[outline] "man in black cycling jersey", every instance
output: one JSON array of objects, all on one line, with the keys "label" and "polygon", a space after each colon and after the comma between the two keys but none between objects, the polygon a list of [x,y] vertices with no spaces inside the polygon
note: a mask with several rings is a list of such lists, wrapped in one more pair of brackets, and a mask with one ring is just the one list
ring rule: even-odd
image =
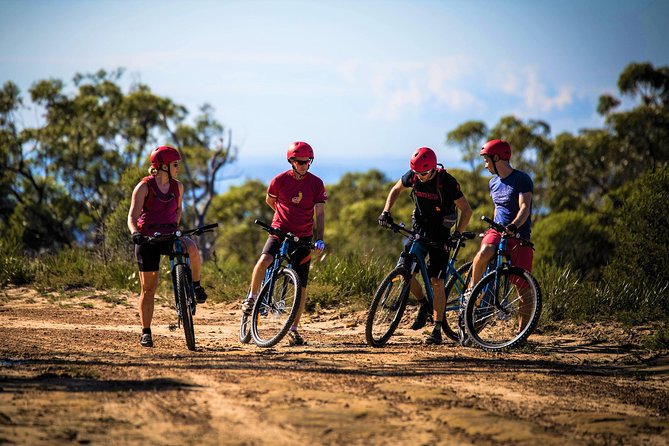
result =
[{"label": "man in black cycling jersey", "polygon": [[[380,225],[393,222],[390,210],[402,191],[411,187],[415,207],[412,214],[413,229],[428,238],[446,243],[450,237],[450,228],[455,225],[458,215],[457,210],[461,211],[455,234],[464,231],[472,215],[471,207],[463,194],[457,181],[442,167],[438,167],[436,154],[430,148],[422,147],[415,151],[410,160],[411,169],[400,178],[390,191],[384,209],[378,219]],[[429,260],[428,271],[434,294],[434,305],[433,312],[434,328],[426,340],[426,344],[441,344],[443,319],[445,308],[444,271],[448,261],[448,251],[429,246],[428,251]],[[429,304],[416,282],[412,279],[412,292],[419,300],[420,308],[412,329],[417,330],[424,327],[430,317]]]}]

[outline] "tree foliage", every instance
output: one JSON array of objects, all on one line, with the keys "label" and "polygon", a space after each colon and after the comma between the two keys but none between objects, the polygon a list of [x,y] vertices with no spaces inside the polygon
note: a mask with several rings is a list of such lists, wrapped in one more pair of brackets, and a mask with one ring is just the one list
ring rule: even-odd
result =
[{"label": "tree foliage", "polygon": [[[649,171],[617,192],[622,197],[618,198],[624,204],[616,211],[611,236],[615,247],[611,261],[605,271],[606,278],[613,283],[632,283],[632,287],[657,286],[664,286],[669,295],[669,233],[666,229],[667,220],[666,213],[669,208],[669,167],[664,166],[654,172]],[[668,296],[665,304],[669,304]]]},{"label": "tree foliage", "polygon": [[20,91],[13,82],[7,82],[0,91],[0,168],[9,174],[1,179],[0,220],[9,226],[9,230],[31,250],[55,249],[74,240],[97,243],[108,218],[129,193],[119,185],[123,174],[132,168],[148,168],[147,155],[158,144],[167,143],[177,146],[181,151],[186,173],[184,180],[188,195],[184,197],[187,208],[184,225],[201,224],[214,197],[217,175],[225,165],[235,160],[236,149],[231,142],[231,133],[213,118],[213,109],[206,104],[192,124],[187,123],[188,111],[168,98],[155,95],[148,86],[141,84],[131,85],[126,93],[121,86],[122,70],[108,72],[101,70],[93,74],[76,74],[73,79],[74,91],[70,91],[62,80],[46,79],[35,82],[29,90],[31,103],[41,111],[40,123],[31,127],[18,125],[18,117],[25,106]]}]

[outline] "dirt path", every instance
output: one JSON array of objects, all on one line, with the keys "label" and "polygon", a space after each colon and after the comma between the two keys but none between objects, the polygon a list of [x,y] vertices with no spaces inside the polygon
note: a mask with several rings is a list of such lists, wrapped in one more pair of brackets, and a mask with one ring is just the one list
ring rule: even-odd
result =
[{"label": "dirt path", "polygon": [[8,289],[0,292],[0,387],[0,444],[259,445],[341,444],[346,445],[461,445],[515,444],[522,445],[611,444],[669,445],[669,356],[652,354],[629,342],[635,339],[622,331],[603,327],[581,332],[563,327],[537,334],[522,352],[494,354],[447,344],[430,348],[420,344],[424,334],[404,331],[393,338],[385,349],[372,349],[364,344],[363,314],[327,312],[309,316],[302,327],[308,346],[292,349],[284,343],[268,351],[237,343],[237,305],[209,304],[199,307],[196,322],[197,352],[186,350],[182,332],[168,330],[175,317],[167,306],[158,304],[153,329],[156,348],[141,348],[138,343],[138,321],[135,296],[85,292],[67,299],[54,299],[26,289]]}]

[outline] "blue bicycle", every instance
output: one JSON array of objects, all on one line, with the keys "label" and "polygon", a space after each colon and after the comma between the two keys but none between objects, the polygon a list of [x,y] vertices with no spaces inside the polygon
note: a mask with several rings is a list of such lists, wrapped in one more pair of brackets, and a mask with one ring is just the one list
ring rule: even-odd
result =
[{"label": "blue bicycle", "polygon": [[[449,249],[444,243],[429,239],[401,225],[391,223],[384,226],[389,229],[407,236],[408,240],[395,268],[383,279],[371,303],[366,320],[366,339],[369,346],[380,347],[385,345],[400,324],[410,326],[413,317],[404,314],[410,293],[411,282],[418,271],[422,277],[428,301],[432,307],[434,295],[425,260],[428,245],[442,249]],[[443,330],[447,337],[454,341],[459,342],[460,315],[463,307],[463,295],[468,285],[471,262],[466,263],[456,269],[457,257],[460,249],[465,246],[465,241],[473,239],[476,235],[471,232],[464,232],[455,242],[454,247],[445,271],[445,287],[446,303]]]},{"label": "blue bicycle", "polygon": [[303,240],[291,233],[286,233],[259,220],[254,221],[270,234],[278,237],[283,240],[278,253],[267,270],[258,295],[254,303],[250,314],[242,314],[239,337],[241,342],[248,343],[252,337],[258,347],[271,347],[277,344],[286,335],[299,311],[302,297],[300,280],[292,265],[293,257],[300,248],[314,249],[314,243]]},{"label": "blue bicycle", "polygon": [[[508,240],[511,236],[505,233],[506,228],[483,215],[482,220],[487,222],[491,227],[503,234],[497,249],[497,253],[481,280],[474,286],[465,308],[464,322],[469,339],[485,350],[494,351],[512,348],[524,342],[535,329],[541,314],[542,304],[540,285],[528,271],[511,265],[510,254],[507,247]],[[533,246],[530,241],[518,237],[521,245]]]}]

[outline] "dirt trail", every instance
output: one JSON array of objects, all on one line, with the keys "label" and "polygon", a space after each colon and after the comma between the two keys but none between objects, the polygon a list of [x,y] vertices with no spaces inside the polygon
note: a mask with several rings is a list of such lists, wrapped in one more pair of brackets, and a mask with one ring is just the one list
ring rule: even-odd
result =
[{"label": "dirt trail", "polygon": [[16,288],[0,291],[0,444],[257,445],[341,444],[346,445],[513,445],[620,444],[669,445],[669,355],[648,353],[633,343],[635,334],[602,326],[587,330],[563,326],[534,335],[521,352],[494,354],[447,344],[427,347],[421,344],[424,333],[402,330],[385,349],[372,349],[364,343],[363,315],[326,311],[306,317],[302,331],[310,345],[291,349],[285,342],[272,350],[239,344],[237,339],[238,305],[208,304],[199,307],[195,318],[198,349],[193,353],[186,350],[182,331],[169,329],[175,318],[165,299],[157,304],[153,331],[156,347],[149,350],[138,345],[138,320],[135,296],[85,291],[74,297],[57,299],[28,289]]}]

